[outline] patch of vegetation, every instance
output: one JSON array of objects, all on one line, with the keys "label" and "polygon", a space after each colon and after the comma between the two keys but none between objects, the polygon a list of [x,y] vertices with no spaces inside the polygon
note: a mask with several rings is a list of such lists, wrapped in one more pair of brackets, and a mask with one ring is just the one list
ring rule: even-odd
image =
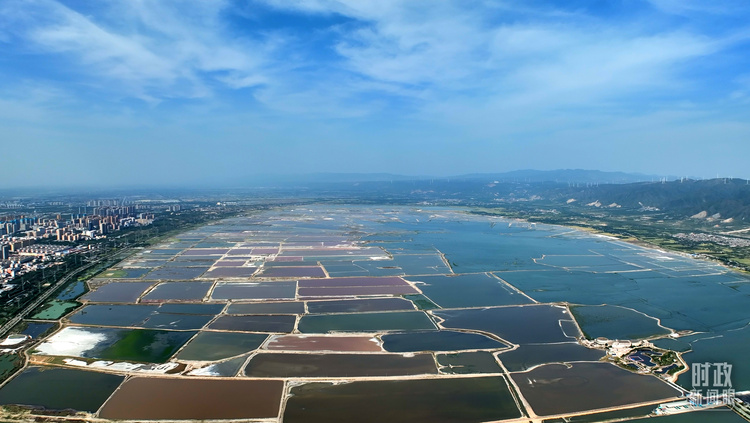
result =
[{"label": "patch of vegetation", "polygon": [[20,355],[16,354],[0,354],[0,381],[2,381],[9,377],[13,374],[19,369],[23,366],[24,361]]},{"label": "patch of vegetation", "polygon": [[660,355],[649,355],[656,364],[660,366],[666,366],[677,362],[677,354],[672,351],[668,351]]},{"label": "patch of vegetation", "polygon": [[404,295],[403,297],[408,300],[413,302],[419,310],[426,310],[439,309],[440,307],[426,297],[422,295]]}]

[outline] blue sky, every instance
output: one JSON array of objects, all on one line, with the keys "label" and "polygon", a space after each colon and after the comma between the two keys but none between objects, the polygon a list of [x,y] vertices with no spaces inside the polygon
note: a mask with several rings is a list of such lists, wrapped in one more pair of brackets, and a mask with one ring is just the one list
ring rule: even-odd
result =
[{"label": "blue sky", "polygon": [[130,0],[3,0],[0,4],[0,134],[4,171],[0,186],[213,184],[237,186],[253,181],[254,175],[320,172],[386,172],[416,175],[445,175],[525,169],[579,168],[677,175],[750,177],[750,5],[744,0],[499,1],[291,0],[228,1]]}]

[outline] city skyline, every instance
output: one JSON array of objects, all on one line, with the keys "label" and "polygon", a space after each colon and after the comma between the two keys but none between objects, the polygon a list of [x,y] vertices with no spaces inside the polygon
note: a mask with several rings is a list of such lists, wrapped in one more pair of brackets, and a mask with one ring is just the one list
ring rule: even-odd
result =
[{"label": "city skyline", "polygon": [[443,176],[522,169],[580,168],[668,175],[750,178],[744,162],[750,148],[748,48],[750,8],[738,0],[718,4],[674,0],[586,2],[479,2],[321,1],[99,2],[91,4],[49,0],[10,0],[0,4],[0,131],[7,156],[1,189],[30,186],[245,185],[259,175],[353,172]]}]

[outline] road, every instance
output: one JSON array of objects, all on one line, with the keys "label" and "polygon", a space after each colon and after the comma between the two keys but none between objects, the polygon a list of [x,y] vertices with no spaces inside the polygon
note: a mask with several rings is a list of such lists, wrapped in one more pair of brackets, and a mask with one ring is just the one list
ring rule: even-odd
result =
[{"label": "road", "polygon": [[129,248],[125,248],[125,249],[114,252],[108,255],[74,270],[65,276],[53,285],[45,292],[38,297],[31,303],[19,312],[4,325],[0,329],[0,337],[4,336],[9,331],[30,313],[46,301],[57,289],[61,287],[71,279],[93,266],[107,260],[115,255],[120,254],[129,250]]}]

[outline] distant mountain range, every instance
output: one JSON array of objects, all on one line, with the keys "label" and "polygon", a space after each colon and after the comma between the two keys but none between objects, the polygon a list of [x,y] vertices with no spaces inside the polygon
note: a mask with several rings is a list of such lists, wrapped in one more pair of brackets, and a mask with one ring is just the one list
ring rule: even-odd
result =
[{"label": "distant mountain range", "polygon": [[609,172],[594,170],[572,169],[554,170],[543,171],[535,170],[519,170],[501,173],[488,173],[486,174],[480,173],[455,176],[456,179],[465,179],[469,180],[480,179],[488,179],[495,180],[499,182],[552,182],[568,184],[620,184],[651,181],[678,179],[672,176],[644,175],[646,174],[618,172]]},{"label": "distant mountain range", "polygon": [[325,173],[292,177],[277,181],[276,187],[291,197],[319,197],[362,200],[376,202],[380,201],[406,203],[432,202],[469,205],[498,205],[522,201],[526,203],[566,204],[583,207],[598,207],[604,210],[610,207],[645,212],[659,210],[680,218],[696,215],[717,219],[750,220],[750,186],[746,180],[732,179],[695,180],[616,172],[605,172],[593,170],[560,170],[546,171],[520,170],[511,172],[488,174],[471,174],[448,177],[410,176],[387,174],[347,174]]},{"label": "distant mountain range", "polygon": [[[160,194],[172,198],[194,195],[199,192],[218,196],[230,194],[238,198],[253,196],[298,199],[327,199],[344,202],[352,201],[376,203],[420,204],[450,204],[472,206],[499,206],[522,202],[526,204],[556,207],[561,206],[630,210],[638,213],[658,211],[677,217],[707,218],[712,221],[729,219],[750,221],[750,183],[741,179],[719,179],[703,180],[683,179],[667,176],[574,169],[544,171],[522,170],[499,173],[477,173],[447,177],[413,176],[384,173],[322,173],[281,176],[266,175],[249,178],[236,186],[192,188],[148,188],[149,195]],[[28,197],[30,190],[0,191],[0,198]],[[145,189],[117,190],[117,197],[137,195]],[[90,190],[84,195],[91,196]]]},{"label": "distant mountain range", "polygon": [[677,178],[670,176],[664,176],[619,172],[609,172],[594,170],[569,169],[543,171],[535,170],[521,170],[499,173],[478,173],[449,176],[434,176],[424,175],[414,176],[386,173],[317,173],[279,176],[266,176],[253,178],[251,184],[260,185],[276,184],[284,186],[294,185],[299,186],[306,186],[318,184],[411,181],[447,181],[454,180],[498,182],[506,183],[523,182],[529,183],[540,182],[551,182],[569,184],[619,184],[650,181],[659,181],[665,178],[669,180]]}]

